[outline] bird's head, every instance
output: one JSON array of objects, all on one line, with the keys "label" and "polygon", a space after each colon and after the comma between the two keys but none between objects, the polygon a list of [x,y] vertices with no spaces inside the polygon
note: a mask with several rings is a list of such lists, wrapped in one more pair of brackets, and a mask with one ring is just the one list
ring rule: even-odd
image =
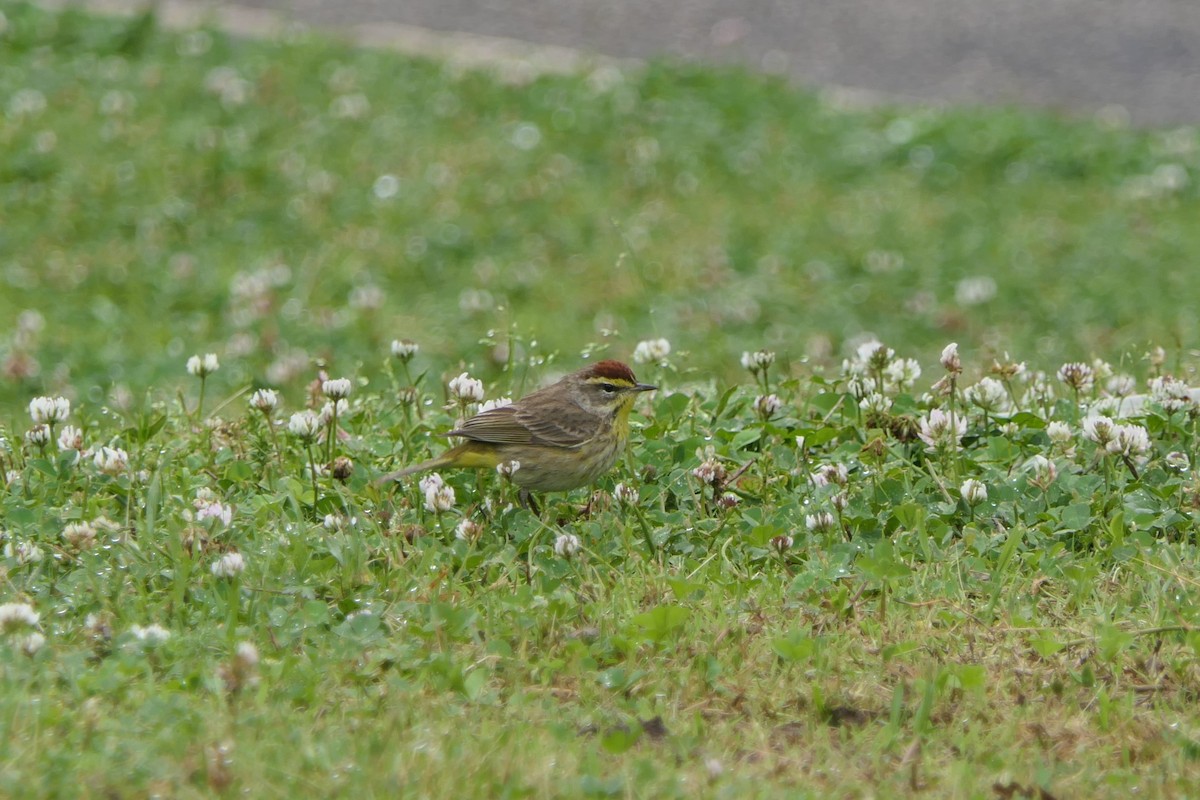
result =
[{"label": "bird's head", "polygon": [[616,360],[602,360],[569,376],[569,380],[577,386],[579,400],[592,410],[598,413],[616,414],[623,418],[627,416],[639,393],[656,390],[656,386],[639,383],[629,366]]}]

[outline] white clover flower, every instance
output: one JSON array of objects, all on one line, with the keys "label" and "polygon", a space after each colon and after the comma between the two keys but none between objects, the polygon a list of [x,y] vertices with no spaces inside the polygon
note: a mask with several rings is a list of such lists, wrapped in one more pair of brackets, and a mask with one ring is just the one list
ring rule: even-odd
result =
[{"label": "white clover flower", "polygon": [[186,368],[190,375],[202,378],[206,377],[219,369],[219,363],[217,355],[213,353],[208,353],[203,356],[197,355],[193,355],[187,360]]},{"label": "white clover flower", "polygon": [[426,510],[435,513],[440,513],[448,511],[454,507],[456,498],[455,493],[452,487],[447,485],[432,487],[424,492],[424,502]]},{"label": "white clover flower", "polygon": [[1188,384],[1170,376],[1153,377],[1149,382],[1151,400],[1159,405],[1168,413],[1192,409],[1196,404]]},{"label": "white clover flower", "polygon": [[1023,378],[1027,373],[1027,368],[1025,362],[1016,362],[1012,361],[1006,352],[1002,361],[993,360],[991,372],[1005,381],[1009,381],[1015,378]]},{"label": "white clover flower", "polygon": [[232,517],[232,508],[222,503],[213,492],[205,487],[200,490],[193,502],[196,512],[196,520],[214,519],[226,526],[230,524]]},{"label": "white clover flower", "polygon": [[957,449],[966,430],[966,421],[963,415],[956,415],[936,408],[920,419],[918,435],[930,451],[945,447]]},{"label": "white clover flower", "polygon": [[129,457],[125,449],[102,446],[94,453],[93,463],[100,472],[111,476],[117,476],[127,471]]},{"label": "white clover flower", "polygon": [[1096,415],[1090,415],[1083,420],[1082,427],[1083,436],[1105,448],[1115,435],[1116,423],[1108,417]]},{"label": "white clover flower", "polygon": [[820,488],[831,485],[844,486],[848,484],[848,467],[843,463],[821,465],[813,472],[810,478],[815,487]]},{"label": "white clover flower", "polygon": [[449,381],[448,386],[449,392],[452,398],[461,403],[480,402],[484,401],[484,387],[482,381],[471,377],[465,372]]},{"label": "white clover flower", "polygon": [[876,392],[872,392],[861,399],[858,404],[860,409],[869,413],[876,413],[880,414],[888,412],[893,405],[892,400],[885,395]]},{"label": "white clover flower", "polygon": [[250,407],[264,413],[269,413],[277,407],[278,403],[278,396],[275,390],[267,388],[263,388],[255,391],[251,396],[249,400]]},{"label": "white clover flower", "polygon": [[960,488],[960,493],[963,499],[969,506],[974,507],[987,500],[988,494],[986,485],[977,479],[969,478],[964,481]]},{"label": "white clover flower", "polygon": [[1041,454],[1031,457],[1026,463],[1024,469],[1032,474],[1031,483],[1045,490],[1057,479],[1057,468],[1054,462]]},{"label": "white clover flower", "polygon": [[1057,375],[1059,380],[1076,391],[1082,393],[1090,392],[1094,384],[1094,372],[1090,366],[1082,362],[1070,362],[1062,365],[1059,369]]},{"label": "white clover flower", "polygon": [[240,552],[232,551],[224,554],[219,558],[213,562],[210,568],[213,575],[218,578],[232,578],[244,572],[246,566],[244,558]]},{"label": "white clover flower", "polygon": [[29,657],[33,656],[45,645],[46,639],[44,635],[38,631],[34,631],[16,638],[14,643],[19,650],[25,655]]},{"label": "white clover flower", "polygon": [[746,351],[742,353],[740,361],[742,367],[756,375],[770,367],[776,361],[776,353],[764,349],[753,352]]},{"label": "white clover flower", "polygon": [[1133,424],[1119,424],[1114,426],[1113,437],[1106,445],[1106,450],[1110,453],[1129,457],[1142,455],[1149,451],[1151,446],[1150,440],[1146,429],[1141,426]]},{"label": "white clover flower", "polygon": [[32,419],[35,423],[43,423],[52,424],[63,421],[69,416],[71,408],[70,400],[60,396],[53,397],[41,396],[33,399],[29,405],[29,412]]},{"label": "white clover flower", "polygon": [[64,452],[72,450],[80,452],[84,451],[83,435],[80,429],[71,425],[67,425],[62,428],[59,434],[57,441],[57,446],[59,450]]},{"label": "white clover flower", "polygon": [[863,369],[883,369],[894,359],[895,351],[877,340],[871,340],[857,346],[855,353],[855,359]]},{"label": "white clover flower", "polygon": [[635,363],[661,363],[665,361],[671,352],[671,344],[666,338],[658,338],[660,339],[644,340],[639,342],[634,349],[632,357]]},{"label": "white clover flower", "polygon": [[380,200],[388,200],[396,196],[399,192],[401,187],[399,179],[395,175],[389,174],[384,174],[377,177],[373,183],[372,190],[373,194]]},{"label": "white clover flower", "polygon": [[424,476],[419,480],[418,485],[420,490],[423,494],[427,494],[445,485],[445,481],[440,474],[435,471]]},{"label": "white clover flower", "polygon": [[639,495],[638,490],[634,487],[621,482],[614,487],[614,495],[618,502],[627,505],[636,505],[639,501]]},{"label": "white clover flower", "polygon": [[36,88],[21,88],[12,94],[8,102],[7,110],[10,116],[19,118],[36,116],[46,109],[47,102],[43,93]]},{"label": "white clover flower", "polygon": [[891,361],[884,370],[885,385],[896,391],[907,391],[911,390],[922,373],[919,363],[914,359],[897,358]]},{"label": "white clover flower", "polygon": [[464,518],[458,524],[455,529],[455,535],[456,539],[470,543],[477,541],[481,536],[483,532],[483,527],[477,522],[468,518]]},{"label": "white clover flower", "polygon": [[703,462],[692,471],[693,476],[703,484],[717,487],[723,485],[726,477],[726,471],[724,466],[714,458],[709,458]]},{"label": "white clover flower", "polygon": [[805,525],[808,530],[815,532],[822,532],[830,530],[835,525],[835,519],[832,513],[825,511],[821,511],[814,514],[805,515]]},{"label": "white clover flower", "polygon": [[0,633],[6,634],[19,633],[24,633],[27,629],[37,627],[41,616],[27,603],[11,602],[0,605]]},{"label": "white clover flower", "polygon": [[993,278],[986,276],[975,276],[962,279],[955,286],[955,298],[960,306],[973,306],[988,302],[995,297],[997,290],[997,284]]},{"label": "white clover flower", "polygon": [[306,442],[310,442],[316,438],[323,426],[320,417],[310,409],[291,414],[288,424],[289,432]]},{"label": "white clover flower", "polygon": [[950,373],[957,374],[962,372],[962,365],[958,350],[958,343],[950,343],[944,347],[940,355],[939,361],[945,370]]},{"label": "white clover flower", "polygon": [[406,340],[393,340],[390,347],[392,356],[403,362],[410,361],[419,351],[419,345],[414,341]]},{"label": "white clover flower", "polygon": [[572,558],[581,548],[581,542],[578,536],[568,533],[564,533],[558,535],[555,541],[554,548],[556,555],[568,559]]},{"label": "white clover flower", "polygon": [[499,408],[510,406],[513,402],[512,398],[508,397],[501,397],[492,400],[488,400],[480,404],[479,413],[483,413],[489,411]]},{"label": "white clover flower", "polygon": [[323,380],[322,387],[322,391],[324,395],[332,400],[342,400],[349,397],[351,393],[352,387],[351,381],[346,378]]},{"label": "white clover flower", "polygon": [[92,524],[84,522],[66,524],[62,533],[62,537],[66,544],[73,549],[81,551],[90,549],[94,545],[98,531]]},{"label": "white clover flower", "polygon": [[1051,442],[1057,445],[1065,445],[1070,443],[1074,437],[1070,427],[1067,423],[1059,421],[1052,421],[1047,425],[1046,432]]},{"label": "white clover flower", "polygon": [[496,466],[497,473],[502,477],[511,480],[513,474],[517,472],[521,467],[520,460],[513,460],[502,462]]},{"label": "white clover flower", "polygon": [[226,107],[231,108],[243,105],[248,101],[253,88],[250,82],[240,76],[235,68],[227,66],[219,66],[210,70],[205,77],[204,84],[206,91],[218,97],[221,103]]},{"label": "white clover flower", "polygon": [[1041,406],[1046,406],[1053,402],[1055,397],[1054,388],[1047,376],[1041,371],[1031,372],[1027,377],[1027,387],[1021,398],[1022,407],[1027,408]]},{"label": "white clover flower", "polygon": [[29,541],[11,540],[5,543],[3,550],[4,557],[16,560],[19,566],[38,563],[42,561],[44,557],[43,551],[36,543]]},{"label": "white clover flower", "polygon": [[875,379],[861,372],[857,373],[851,373],[847,381],[847,391],[856,397],[861,399],[873,394],[879,393],[880,388]]},{"label": "white clover flower", "polygon": [[43,423],[36,425],[26,432],[24,439],[27,444],[41,448],[43,448],[48,445],[51,439],[51,434],[49,426]]},{"label": "white clover flower", "polygon": [[255,645],[248,641],[243,641],[238,643],[235,649],[235,658],[243,669],[252,669],[258,666],[260,658],[259,653]]},{"label": "white clover flower", "polygon": [[741,503],[741,498],[737,495],[731,492],[723,492],[716,500],[717,505],[723,509],[727,510],[735,508]]},{"label": "white clover flower", "polygon": [[1164,458],[1164,463],[1167,468],[1179,472],[1185,471],[1189,466],[1189,459],[1186,453],[1179,451],[1170,451]]},{"label": "white clover flower", "polygon": [[1118,374],[1108,378],[1105,387],[1107,392],[1112,395],[1118,397],[1126,397],[1133,394],[1136,388],[1136,381],[1132,376],[1125,374]]},{"label": "white clover flower", "polygon": [[171,636],[171,632],[164,627],[156,623],[145,626],[134,625],[130,629],[131,634],[139,641],[152,646],[167,641]]},{"label": "white clover flower", "polygon": [[792,547],[794,543],[793,537],[788,535],[778,535],[771,538],[770,543],[781,555],[783,553],[788,549]]},{"label": "white clover flower", "polygon": [[355,309],[372,310],[380,308],[386,300],[386,296],[382,289],[372,283],[353,287],[349,295],[348,302],[349,307]]},{"label": "white clover flower", "polygon": [[964,398],[970,403],[978,407],[983,411],[990,414],[1003,413],[1009,409],[1010,405],[1005,387],[1000,381],[989,377],[984,377],[977,383],[964,390]]},{"label": "white clover flower", "polygon": [[321,427],[330,426],[335,414],[335,405],[337,417],[345,417],[349,411],[349,400],[343,399],[326,401],[318,415],[318,421]]},{"label": "white clover flower", "polygon": [[782,408],[783,404],[779,397],[774,394],[756,396],[754,406],[757,414],[765,420],[769,419],[777,413]]}]

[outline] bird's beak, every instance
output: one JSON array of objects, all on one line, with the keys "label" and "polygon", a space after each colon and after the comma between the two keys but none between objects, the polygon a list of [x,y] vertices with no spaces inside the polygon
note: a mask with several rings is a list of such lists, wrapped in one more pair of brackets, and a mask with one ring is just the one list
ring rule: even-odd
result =
[{"label": "bird's beak", "polygon": [[634,392],[644,392],[657,390],[659,388],[657,386],[648,384],[643,384],[639,383],[634,386],[633,389]]}]

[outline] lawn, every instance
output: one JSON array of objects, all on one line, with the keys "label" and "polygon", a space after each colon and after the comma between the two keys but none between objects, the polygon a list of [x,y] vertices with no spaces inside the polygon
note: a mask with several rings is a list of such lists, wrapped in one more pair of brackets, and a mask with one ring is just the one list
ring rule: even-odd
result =
[{"label": "lawn", "polygon": [[[763,76],[667,64],[507,83],[493,76],[296,33],[277,41],[243,41],[213,30],[166,34],[149,18],[115,21],[3,2],[0,6],[0,437],[0,795],[27,797],[458,797],[1176,797],[1200,794],[1197,406],[1192,399],[1200,301],[1196,130],[1131,130],[1010,109],[850,109]],[[660,389],[637,403],[629,452],[593,490],[549,496],[534,515],[501,474],[446,471],[443,490],[410,478],[382,488],[372,478],[445,448],[441,434],[479,404],[452,396],[448,380],[464,372],[482,380],[487,400],[518,396],[598,356],[622,358]]]}]

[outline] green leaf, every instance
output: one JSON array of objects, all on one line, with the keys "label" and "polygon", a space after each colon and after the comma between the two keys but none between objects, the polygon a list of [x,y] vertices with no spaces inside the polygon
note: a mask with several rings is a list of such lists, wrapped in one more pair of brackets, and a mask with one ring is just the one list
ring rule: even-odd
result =
[{"label": "green leaf", "polygon": [[908,530],[915,531],[919,531],[927,515],[925,507],[917,503],[909,502],[893,508],[893,514],[900,526]]},{"label": "green leaf", "polygon": [[865,577],[875,580],[885,580],[893,578],[905,577],[911,573],[911,569],[897,558],[891,540],[883,539],[875,546],[869,555],[864,555],[857,560],[855,565]]},{"label": "green leaf", "polygon": [[783,660],[794,663],[811,659],[817,651],[817,642],[810,635],[800,632],[794,632],[784,636],[773,639],[771,645],[774,652]]},{"label": "green leaf", "polygon": [[632,617],[631,625],[639,630],[647,641],[660,642],[681,629],[690,618],[691,613],[688,609],[675,605],[661,605],[651,610]]},{"label": "green leaf", "polygon": [[920,643],[909,641],[904,641],[891,644],[884,646],[881,651],[881,659],[885,665],[896,658],[900,658],[909,654],[920,650]]},{"label": "green leaf", "polygon": [[743,430],[736,434],[730,443],[730,449],[734,451],[744,449],[749,445],[758,442],[762,436],[762,430],[757,428]]},{"label": "green leaf", "polygon": [[606,778],[602,778],[589,775],[585,775],[580,780],[580,791],[586,797],[616,797],[624,792],[624,781],[619,775]]},{"label": "green leaf", "polygon": [[1047,633],[1043,633],[1031,640],[1030,644],[1034,651],[1044,658],[1049,658],[1064,649],[1065,644],[1057,639],[1052,637]]},{"label": "green leaf", "polygon": [[822,445],[834,440],[838,437],[839,433],[838,429],[832,426],[826,426],[821,428],[810,431],[805,431],[801,432],[805,439],[806,446],[810,448]]},{"label": "green leaf", "polygon": [[677,599],[682,600],[686,599],[694,594],[701,592],[707,585],[700,582],[691,581],[681,578],[667,578],[666,581],[668,585]]},{"label": "green leaf", "polygon": [[224,481],[231,484],[251,482],[259,476],[250,463],[245,461],[232,461],[227,466],[224,473]]},{"label": "green leaf", "polygon": [[1085,502],[1068,505],[1061,511],[1059,531],[1079,531],[1084,530],[1091,524],[1092,516],[1090,503]]},{"label": "green leaf", "polygon": [[1102,628],[1097,639],[1097,647],[1099,655],[1104,661],[1112,662],[1135,640],[1135,636],[1113,625],[1107,625]]},{"label": "green leaf", "polygon": [[471,700],[475,700],[479,698],[486,686],[490,676],[487,670],[483,669],[475,669],[466,675],[463,681],[462,690],[463,694]]},{"label": "green leaf", "polygon": [[601,737],[601,745],[607,751],[614,754],[624,753],[634,746],[640,739],[642,733],[640,727],[619,726],[606,731]]},{"label": "green leaf", "polygon": [[824,392],[812,396],[809,400],[809,406],[815,411],[823,416],[828,416],[841,402],[846,407],[855,407],[850,396],[835,392]]}]

